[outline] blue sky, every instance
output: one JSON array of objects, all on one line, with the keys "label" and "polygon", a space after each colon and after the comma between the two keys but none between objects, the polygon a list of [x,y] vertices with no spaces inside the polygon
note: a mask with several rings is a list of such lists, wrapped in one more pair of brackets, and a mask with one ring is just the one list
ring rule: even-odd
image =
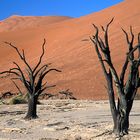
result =
[{"label": "blue sky", "polygon": [[65,16],[78,17],[95,12],[108,7],[112,5],[116,4],[124,0],[0,0],[0,20],[4,19],[12,15],[33,16],[41,16],[54,15]]}]

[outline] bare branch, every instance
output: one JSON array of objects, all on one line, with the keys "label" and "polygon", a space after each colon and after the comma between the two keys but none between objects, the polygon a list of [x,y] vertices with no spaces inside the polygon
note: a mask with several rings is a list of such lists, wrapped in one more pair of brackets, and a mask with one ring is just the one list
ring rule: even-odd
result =
[{"label": "bare branch", "polygon": [[[51,63],[47,64],[46,64],[39,68],[33,76],[35,80],[36,77],[39,73],[40,72],[43,70],[44,70],[48,67]],[[45,69],[44,69],[44,68],[45,68]]]},{"label": "bare branch", "polygon": [[35,95],[38,96],[45,90],[51,88],[55,87],[57,85],[49,85],[51,86],[47,86],[43,88],[39,89],[37,90],[39,91],[36,91]]},{"label": "bare branch", "polygon": [[41,63],[45,50],[44,49],[46,43],[46,39],[45,38],[42,46],[42,53],[39,59],[39,61],[33,70],[33,74],[34,73]]},{"label": "bare branch", "polygon": [[17,67],[21,75],[22,81],[22,82],[25,86],[28,91],[31,92],[31,90],[28,84],[27,85],[27,81],[21,69],[17,63],[15,62],[13,62]]},{"label": "bare branch", "polygon": [[131,55],[139,48],[140,48],[140,44],[137,45],[129,52],[127,56],[128,56],[129,59]]},{"label": "bare branch", "polygon": [[40,76],[36,85],[35,89],[36,93],[40,88],[41,91],[42,83],[42,82],[44,78],[48,73],[52,71],[61,72],[60,70],[54,69],[50,69],[48,70],[40,75]]},{"label": "bare branch", "polygon": [[107,75],[107,71],[104,64],[102,60],[102,57],[100,53],[97,45],[96,42],[92,41],[92,38],[91,40],[94,44],[96,52],[100,62],[105,75],[106,77]]},{"label": "bare branch", "polygon": [[50,69],[45,72],[41,75],[41,79],[43,80],[43,79],[48,73],[52,71],[61,72],[60,70],[52,68],[53,69]]},{"label": "bare branch", "polygon": [[23,57],[16,46],[15,46],[11,43],[7,42],[3,42],[8,45],[14,49],[15,49],[15,50],[20,57],[22,60],[23,58]]},{"label": "bare branch", "polygon": [[47,89],[52,88],[57,86],[55,85],[49,85],[51,86],[47,86],[43,88],[42,89],[43,92],[46,88]]},{"label": "bare branch", "polygon": [[131,38],[130,40],[128,34],[122,27],[122,30],[124,33],[126,37],[127,42],[129,49],[130,52],[133,48],[134,36],[132,28],[132,26],[130,26],[130,30]]},{"label": "bare branch", "polygon": [[126,37],[127,43],[129,44],[130,43],[128,35],[126,31],[122,28],[121,28],[124,33]]},{"label": "bare branch", "polygon": [[131,45],[133,45],[134,40],[134,36],[132,28],[132,26],[130,26],[131,39]]},{"label": "bare branch", "polygon": [[129,61],[128,62],[128,58],[127,56],[124,64],[122,68],[122,70],[120,76],[120,80],[122,87],[124,84],[124,79],[126,71]]},{"label": "bare branch", "polygon": [[101,30],[102,28],[103,32],[105,32],[105,28],[101,25]]},{"label": "bare branch", "polygon": [[138,33],[138,44],[140,44],[140,33]]},{"label": "bare branch", "polygon": [[108,37],[108,30],[111,23],[113,22],[114,18],[110,19],[112,20],[107,24],[105,31],[105,35],[104,35],[106,47],[109,48]]},{"label": "bare branch", "polygon": [[106,49],[105,45],[102,39],[99,37],[100,44],[102,51],[105,51]]},{"label": "bare branch", "polygon": [[27,59],[25,57],[25,53],[23,49],[22,51],[23,57],[23,59]]},{"label": "bare branch", "polygon": [[94,42],[93,41],[96,51],[97,54],[102,67],[102,68],[107,80],[108,80],[108,74],[106,70],[106,68],[103,62],[104,60],[104,58],[103,60],[100,52],[98,48],[100,48],[103,54],[106,59],[105,59],[110,69],[110,71],[113,77],[113,79],[118,90],[118,95],[119,97],[123,96],[124,93],[123,92],[121,88],[121,85],[120,80],[116,71],[114,67],[111,59],[109,46],[108,39],[108,29],[111,23],[113,22],[114,18],[112,18],[112,19],[107,25],[104,29],[105,30],[104,35],[105,43],[105,47],[101,45],[103,45],[103,43],[102,39],[99,39],[99,34],[98,36],[99,32],[98,27],[96,25],[92,25],[94,26],[96,31],[95,36],[96,37],[92,39]]},{"label": "bare branch", "polygon": [[47,84],[47,80],[43,85],[42,83],[42,87],[43,87]]},{"label": "bare branch", "polygon": [[114,20],[114,16],[107,25],[107,27],[108,29],[110,25]]},{"label": "bare branch", "polygon": [[132,28],[132,26],[130,26],[131,42],[130,40],[127,32],[122,28],[122,30],[124,33],[125,34],[128,45],[129,51],[126,57],[125,63],[124,64],[122,68],[122,71],[120,77],[120,81],[123,87],[124,83],[124,79],[126,70],[128,66],[129,60],[132,61],[134,58],[134,52],[132,52],[133,48],[134,36]]},{"label": "bare branch", "polygon": [[12,44],[8,42],[5,42],[5,44],[7,44],[14,49],[15,49],[15,50],[21,59],[29,69],[31,74],[32,72],[32,70],[30,66],[26,60],[25,57],[24,50],[22,50],[22,55],[20,52],[17,47]]},{"label": "bare branch", "polygon": [[96,37],[98,37],[98,33],[99,33],[98,27],[94,24],[92,24],[96,31],[95,36]]},{"label": "bare branch", "polygon": [[[138,60],[140,57],[140,47],[138,47]],[[140,33],[138,33],[138,44],[140,44]]]},{"label": "bare branch", "polygon": [[9,74],[7,75],[14,74],[17,76],[21,76],[16,72],[12,71],[8,70],[10,71],[6,71],[0,72],[0,75],[5,74]]},{"label": "bare branch", "polygon": [[18,86],[15,81],[12,80],[13,83],[18,90],[20,94],[21,96],[22,94],[22,92]]}]

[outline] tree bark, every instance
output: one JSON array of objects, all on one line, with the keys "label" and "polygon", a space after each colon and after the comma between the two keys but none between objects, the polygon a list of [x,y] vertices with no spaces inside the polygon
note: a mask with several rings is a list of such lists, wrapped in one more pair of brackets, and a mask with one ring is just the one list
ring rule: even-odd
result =
[{"label": "tree bark", "polygon": [[123,116],[119,113],[118,113],[115,126],[114,125],[114,130],[113,131],[116,135],[117,136],[119,137],[124,135],[128,134],[129,122],[129,115],[127,114]]},{"label": "tree bark", "polygon": [[[137,90],[140,85],[138,84],[140,83],[139,76],[140,56],[140,32],[138,35],[138,45],[134,46],[133,47],[134,40],[134,36],[132,28],[132,26],[130,26],[130,38],[127,32],[123,29],[121,30],[124,32],[128,46],[128,52],[126,56],[125,62],[122,68],[122,70],[120,76],[118,75],[111,58],[109,46],[108,31],[109,25],[112,23],[113,19],[107,24],[106,28],[102,26],[102,29],[104,33],[104,39],[102,39],[99,35],[99,30],[97,26],[93,24],[93,25],[95,29],[95,35],[93,35],[90,38],[93,43],[94,44],[97,55],[102,67],[105,77],[107,81],[108,96],[109,98],[111,112],[114,124],[114,127],[113,132],[118,136],[120,137],[124,135],[128,134],[129,122],[129,116]],[[116,107],[114,91],[114,87],[115,86],[116,88],[116,92],[118,96],[118,100],[117,107]],[[137,59],[134,53],[137,49],[138,51],[138,56]],[[126,73],[127,69],[129,72],[126,79]],[[114,84],[114,86],[113,86],[113,82]]]},{"label": "tree bark", "polygon": [[[122,136],[128,134],[129,124],[129,118],[130,112],[132,108],[133,102],[133,100],[131,100],[127,101],[127,108],[124,109],[124,108],[119,101],[118,99],[118,110],[116,120],[114,124],[114,133],[118,136]],[[124,110],[121,109],[123,108]]]},{"label": "tree bark", "polygon": [[30,97],[29,95],[28,102],[28,109],[27,113],[25,117],[25,119],[30,120],[30,119],[34,119],[38,118],[37,113],[37,105],[38,97],[33,95],[31,95]]}]

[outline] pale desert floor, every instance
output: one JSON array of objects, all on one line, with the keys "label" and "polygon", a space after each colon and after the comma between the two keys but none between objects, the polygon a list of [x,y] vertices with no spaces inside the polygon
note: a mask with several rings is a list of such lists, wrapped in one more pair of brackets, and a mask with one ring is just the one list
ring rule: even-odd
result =
[{"label": "pale desert floor", "polygon": [[[41,101],[43,105],[38,105],[38,114],[39,118],[35,120],[25,121],[23,118],[25,115],[27,109],[27,105],[0,105],[0,140],[106,140],[110,140],[117,139],[111,134],[112,126],[112,119],[110,113],[108,101],[95,101],[79,100],[75,101],[71,100],[49,100],[45,101]],[[135,101],[132,112],[131,111],[130,121],[131,125],[130,126],[130,130],[129,135],[122,138],[125,140],[140,140],[140,101]]]}]

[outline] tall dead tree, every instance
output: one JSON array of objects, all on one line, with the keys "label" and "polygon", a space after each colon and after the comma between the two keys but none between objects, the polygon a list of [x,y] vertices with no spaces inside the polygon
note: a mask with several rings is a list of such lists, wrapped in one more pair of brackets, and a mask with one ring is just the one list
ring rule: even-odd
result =
[{"label": "tall dead tree", "polygon": [[54,68],[49,68],[49,65],[51,64],[45,64],[41,66],[40,66],[42,62],[42,58],[43,58],[45,51],[45,47],[44,49],[46,42],[45,38],[42,47],[42,53],[39,58],[39,60],[33,69],[32,67],[31,69],[31,65],[27,62],[24,51],[23,49],[21,53],[18,48],[12,44],[7,42],[5,42],[6,44],[15,50],[18,55],[20,59],[25,65],[26,68],[24,69],[27,71],[22,70],[20,66],[15,62],[12,63],[16,66],[10,69],[11,70],[1,72],[0,75],[2,75],[6,74],[6,76],[14,75],[15,76],[10,79],[14,80],[20,80],[27,91],[28,95],[29,93],[28,100],[28,109],[27,114],[25,118],[26,119],[33,119],[37,118],[37,101],[40,94],[45,90],[51,87],[53,87],[56,85],[49,86],[45,85],[48,83],[43,81],[45,80],[44,79],[47,74],[52,71],[61,72],[61,71]]},{"label": "tall dead tree", "polygon": [[[108,30],[110,25],[113,21],[113,18],[107,25],[106,27],[101,26],[101,27],[104,34],[103,40],[99,35],[99,28],[95,25],[92,26],[96,29],[96,33],[91,37],[90,38],[94,45],[96,52],[107,82],[108,95],[109,99],[111,112],[113,117],[114,127],[113,131],[118,137],[122,136],[126,134],[128,134],[129,122],[129,116],[133,103],[137,90],[140,85],[139,71],[140,59],[140,32],[138,35],[138,43],[135,47],[133,44],[134,44],[134,35],[132,29],[132,27],[130,27],[130,37],[127,32],[123,29],[122,30],[126,38],[127,43],[128,47],[128,51],[121,71],[120,76],[118,74],[113,64],[112,59],[110,53]],[[117,103],[115,102],[115,98],[114,89],[113,82],[116,88],[117,98]],[[128,71],[128,74],[126,74],[126,71]],[[137,57],[135,56],[138,55]]]}]

